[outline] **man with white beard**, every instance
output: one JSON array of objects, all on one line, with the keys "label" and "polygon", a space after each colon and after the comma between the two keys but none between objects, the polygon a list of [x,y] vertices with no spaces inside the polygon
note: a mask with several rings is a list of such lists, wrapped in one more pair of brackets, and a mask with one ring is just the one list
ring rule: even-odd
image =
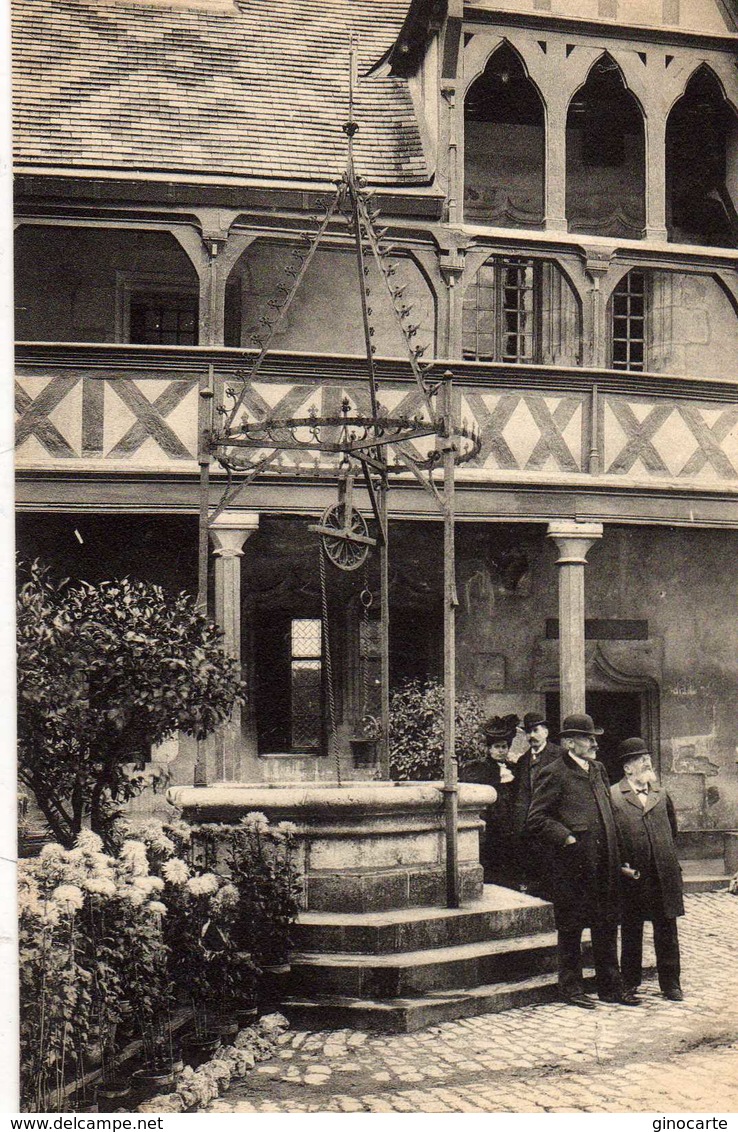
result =
[{"label": "man with white beard", "polygon": [[675,846],[677,827],[675,810],[667,793],[659,785],[646,744],[640,737],[634,737],[621,742],[616,755],[623,766],[624,778],[610,789],[621,854],[622,874],[621,970],[624,986],[634,993],[642,978],[642,945],[644,920],[652,920],[659,984],[664,997],[673,1001],[682,1001],[683,995],[680,984],[680,958],[676,917],[684,914],[681,872]]}]

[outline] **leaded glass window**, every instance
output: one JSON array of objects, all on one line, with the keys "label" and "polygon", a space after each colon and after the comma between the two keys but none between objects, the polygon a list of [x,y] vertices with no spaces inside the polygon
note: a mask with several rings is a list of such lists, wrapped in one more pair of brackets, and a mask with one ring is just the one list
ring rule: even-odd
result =
[{"label": "leaded glass window", "polygon": [[305,749],[312,750],[320,747],[321,735],[322,640],[322,621],[318,618],[294,618],[290,626],[290,686],[291,708],[291,747],[296,750]]},{"label": "leaded glass window", "polygon": [[646,277],[644,272],[639,270],[631,270],[620,282],[613,293],[612,304],[612,365],[613,369],[641,372],[646,368],[645,346],[646,334]]},{"label": "leaded glass window", "polygon": [[537,321],[540,313],[540,263],[517,257],[490,258],[480,269],[474,281],[467,289],[464,298],[462,321],[463,353],[465,358],[521,363],[530,363],[539,360]]}]

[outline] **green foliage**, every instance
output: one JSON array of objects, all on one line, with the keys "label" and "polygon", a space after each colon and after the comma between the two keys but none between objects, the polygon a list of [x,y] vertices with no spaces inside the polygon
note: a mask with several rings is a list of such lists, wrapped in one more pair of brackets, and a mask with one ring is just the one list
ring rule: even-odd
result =
[{"label": "green foliage", "polygon": [[[396,780],[420,780],[431,781],[443,778],[444,722],[444,688],[435,680],[423,684],[415,679],[404,684],[391,694],[389,731],[390,753],[390,776]],[[460,764],[487,756],[482,730],[485,714],[481,701],[473,695],[467,694],[456,697],[456,753]]]},{"label": "green foliage", "polygon": [[242,945],[251,953],[255,962],[260,966],[285,963],[289,958],[291,929],[298,913],[301,888],[297,871],[293,838],[296,828],[292,823],[284,821],[271,826],[264,814],[254,812],[246,815],[239,826],[231,827],[226,834],[227,863],[239,895],[239,912],[237,926]]},{"label": "green foliage", "polygon": [[36,563],[22,567],[17,609],[18,659],[18,754],[21,781],[31,789],[53,833],[61,844],[70,847],[86,820],[110,844],[112,824],[122,804],[141,791],[146,782],[133,766],[146,750],[180,730],[202,739],[228,718],[235,703],[243,699],[238,663],[223,653],[220,631],[195,605],[189,594],[166,595],[160,587],[128,579],[92,584],[56,582]]}]

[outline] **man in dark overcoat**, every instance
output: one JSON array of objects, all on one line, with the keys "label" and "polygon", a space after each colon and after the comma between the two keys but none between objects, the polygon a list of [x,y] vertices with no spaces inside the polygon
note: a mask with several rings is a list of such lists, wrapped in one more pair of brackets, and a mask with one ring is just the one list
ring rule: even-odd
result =
[{"label": "man in dark overcoat", "polygon": [[527,832],[526,825],[534,788],[542,769],[562,755],[562,749],[549,740],[549,726],[542,712],[528,712],[524,715],[522,727],[528,739],[529,746],[515,765],[515,781],[513,792],[512,825],[516,840],[521,877],[527,893],[550,900],[547,860],[549,855],[545,845]]},{"label": "man in dark overcoat", "polygon": [[619,746],[617,754],[625,776],[610,789],[623,864],[622,873],[621,967],[624,985],[634,991],[641,982],[643,927],[646,920],[652,921],[659,983],[662,992],[667,999],[680,1002],[683,998],[680,982],[680,956],[676,918],[684,914],[682,876],[675,845],[677,822],[674,807],[667,793],[658,783],[647,746],[640,737],[624,740]]},{"label": "man in dark overcoat", "polygon": [[603,733],[588,714],[571,714],[564,719],[560,735],[564,754],[539,772],[527,820],[528,833],[546,843],[551,855],[552,896],[558,937],[557,950],[559,986],[563,1001],[583,1008],[594,1009],[595,1001],[584,992],[581,947],[581,937],[585,926],[590,928],[598,994],[601,1001],[638,1006],[637,996],[625,992],[617,963],[617,934],[620,869],[617,836],[610,796],[610,786],[604,766],[596,760],[597,736]]}]

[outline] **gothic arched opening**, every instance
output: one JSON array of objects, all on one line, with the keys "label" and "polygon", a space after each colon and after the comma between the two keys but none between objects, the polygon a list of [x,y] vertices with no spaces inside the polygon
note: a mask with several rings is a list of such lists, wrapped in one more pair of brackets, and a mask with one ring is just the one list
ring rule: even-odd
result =
[{"label": "gothic arched opening", "polygon": [[738,119],[726,101],[717,79],[707,67],[701,67],[691,78],[683,95],[674,106],[667,121],[666,144],[666,178],[668,239],[674,242],[726,247],[738,247],[738,214],[735,209],[738,198]]},{"label": "gothic arched opening", "polygon": [[544,214],[544,162],[545,131],[543,102],[534,85],[527,76],[520,57],[506,42],[491,55],[483,74],[470,86],[464,105],[465,135],[465,173],[464,212],[466,220],[483,220],[498,226],[533,228],[542,226]]},{"label": "gothic arched opening", "polygon": [[643,116],[638,102],[627,88],[619,66],[608,56],[603,56],[592,68],[585,84],[573,97],[568,109],[566,135],[566,212],[570,231],[640,239],[645,225],[645,150]]}]

